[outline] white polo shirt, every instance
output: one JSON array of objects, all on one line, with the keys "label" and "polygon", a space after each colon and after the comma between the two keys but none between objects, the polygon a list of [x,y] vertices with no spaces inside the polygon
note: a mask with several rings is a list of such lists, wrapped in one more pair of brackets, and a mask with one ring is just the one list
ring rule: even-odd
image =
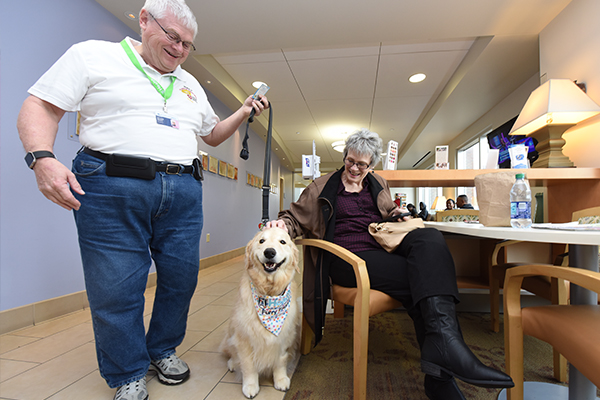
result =
[{"label": "white polo shirt", "polygon": [[[162,75],[145,63],[139,54],[133,47],[141,43],[126,37],[126,42],[144,70],[166,90],[171,82],[171,75],[176,77],[171,97],[167,101],[167,114],[163,110],[164,99],[142,72],[135,67],[120,43],[92,40],[75,44],[29,89],[29,93],[66,111],[79,111],[81,115],[80,130],[80,143],[96,151],[152,158],[154,160],[190,165],[197,156],[197,136],[209,135],[219,120],[209,103],[203,89],[193,76],[178,66],[173,73]],[[170,117],[178,123],[178,128],[157,123],[157,114]]]}]

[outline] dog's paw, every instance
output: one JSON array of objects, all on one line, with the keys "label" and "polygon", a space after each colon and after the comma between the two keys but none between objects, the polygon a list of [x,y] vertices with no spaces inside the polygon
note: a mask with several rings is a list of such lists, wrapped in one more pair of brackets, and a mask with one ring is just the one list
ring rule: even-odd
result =
[{"label": "dog's paw", "polygon": [[248,398],[253,398],[259,393],[260,389],[258,382],[253,382],[251,383],[244,383],[242,389],[244,395]]},{"label": "dog's paw", "polygon": [[291,381],[289,377],[288,376],[284,376],[282,377],[274,378],[274,388],[281,391],[285,391],[289,390]]}]

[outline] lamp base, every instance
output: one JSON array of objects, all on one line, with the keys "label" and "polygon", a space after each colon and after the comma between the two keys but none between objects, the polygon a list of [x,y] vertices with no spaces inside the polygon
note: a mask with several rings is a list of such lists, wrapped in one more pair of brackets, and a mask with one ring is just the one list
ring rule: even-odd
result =
[{"label": "lamp base", "polygon": [[562,148],[566,142],[562,137],[563,133],[575,124],[567,124],[565,125],[548,125],[541,128],[529,135],[538,141],[536,148],[539,154],[539,158],[533,163],[532,168],[544,168],[567,167],[574,167],[573,162],[566,156],[562,152]]}]

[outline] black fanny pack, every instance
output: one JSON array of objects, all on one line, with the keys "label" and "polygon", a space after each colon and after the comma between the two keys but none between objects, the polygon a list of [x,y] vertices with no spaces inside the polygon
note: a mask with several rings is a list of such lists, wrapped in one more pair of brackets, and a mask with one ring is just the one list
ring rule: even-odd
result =
[{"label": "black fanny pack", "polygon": [[193,159],[193,166],[185,166],[178,164],[158,163],[149,158],[145,158],[114,154],[109,154],[103,153],[84,147],[83,152],[97,158],[104,160],[106,163],[106,175],[114,177],[128,177],[148,180],[152,180],[156,177],[156,172],[163,172],[174,175],[187,174],[192,174],[196,180],[203,180],[203,172],[202,165],[199,159]]},{"label": "black fanny pack", "polygon": [[156,164],[151,158],[141,158],[108,153],[106,161],[106,175],[116,177],[127,177],[138,178],[148,180],[153,180],[156,175]]}]

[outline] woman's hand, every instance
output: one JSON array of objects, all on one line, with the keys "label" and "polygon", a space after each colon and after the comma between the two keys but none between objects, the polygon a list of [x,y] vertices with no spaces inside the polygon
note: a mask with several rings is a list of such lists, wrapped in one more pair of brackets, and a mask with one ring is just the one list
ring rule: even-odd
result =
[{"label": "woman's hand", "polygon": [[400,216],[402,214],[409,214],[402,217],[402,220],[406,221],[410,219],[410,212],[405,208],[397,207],[392,211],[391,215],[396,215]]},{"label": "woman's hand", "polygon": [[265,228],[278,228],[282,229],[287,233],[289,233],[286,225],[283,220],[274,220],[272,221],[268,221],[265,226]]}]

